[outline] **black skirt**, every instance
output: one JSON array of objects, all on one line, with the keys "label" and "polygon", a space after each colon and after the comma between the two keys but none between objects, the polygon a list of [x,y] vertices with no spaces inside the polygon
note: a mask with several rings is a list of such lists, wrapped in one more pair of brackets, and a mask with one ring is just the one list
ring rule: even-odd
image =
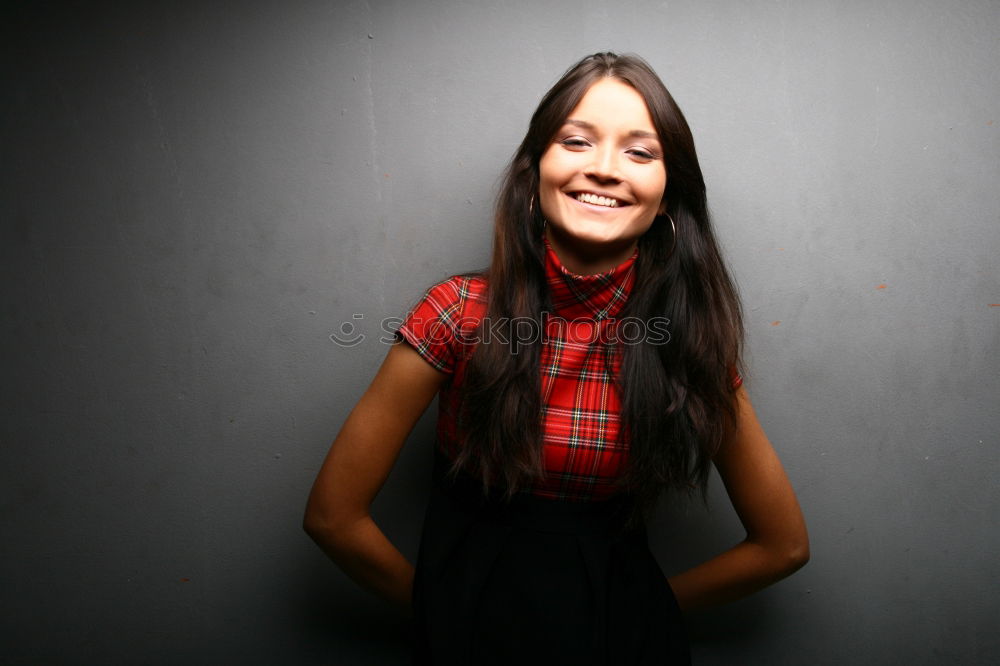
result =
[{"label": "black skirt", "polygon": [[434,473],[434,485],[424,524],[414,583],[414,664],[442,666],[480,666],[522,664],[616,665],[690,664],[690,656],[679,609],[665,577],[650,552],[644,528],[624,532],[627,499],[592,502],[569,502],[519,495],[509,501],[485,496],[478,484],[467,478],[445,479],[446,460],[438,453]]}]

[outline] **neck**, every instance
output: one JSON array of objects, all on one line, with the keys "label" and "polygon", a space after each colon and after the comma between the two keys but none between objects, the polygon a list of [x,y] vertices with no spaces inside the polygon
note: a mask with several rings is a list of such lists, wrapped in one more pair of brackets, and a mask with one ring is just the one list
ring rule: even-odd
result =
[{"label": "neck", "polygon": [[545,231],[546,237],[550,245],[564,267],[573,274],[580,275],[592,275],[605,272],[617,266],[629,258],[635,251],[637,244],[637,240],[625,240],[619,243],[604,245],[597,247],[579,242],[574,239],[564,237],[553,229],[552,225],[547,225]]}]

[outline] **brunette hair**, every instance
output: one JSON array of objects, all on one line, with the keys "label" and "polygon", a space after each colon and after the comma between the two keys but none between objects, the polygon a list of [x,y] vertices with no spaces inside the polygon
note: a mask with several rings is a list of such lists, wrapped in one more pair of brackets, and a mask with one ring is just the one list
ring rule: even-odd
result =
[{"label": "brunette hair", "polygon": [[[492,260],[484,275],[488,285],[488,321],[530,322],[541,331],[548,300],[544,270],[543,219],[536,197],[539,185],[539,162],[560,127],[594,82],[609,76],[632,86],[645,101],[662,146],[668,178],[663,196],[675,229],[665,217],[658,218],[639,241],[635,284],[622,315],[647,320],[665,316],[670,322],[671,341],[666,345],[625,344],[618,384],[622,406],[621,435],[630,445],[627,467],[621,481],[637,500],[641,513],[650,508],[664,488],[704,488],[712,456],[736,421],[732,382],[741,365],[743,326],[739,298],[716,243],[708,212],[705,186],[688,123],[665,86],[646,62],[635,55],[600,53],[586,57],[568,70],[544,96],[531,119],[528,131],[508,166],[496,202]],[[465,438],[453,467],[474,473],[487,485],[500,485],[512,494],[541,473],[540,341],[511,348],[502,344],[479,344],[467,366],[458,428]]]}]

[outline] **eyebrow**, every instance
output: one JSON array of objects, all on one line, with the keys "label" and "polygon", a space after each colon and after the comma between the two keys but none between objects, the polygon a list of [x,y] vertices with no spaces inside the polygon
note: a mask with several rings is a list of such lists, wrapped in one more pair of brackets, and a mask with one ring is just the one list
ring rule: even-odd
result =
[{"label": "eyebrow", "polygon": [[[634,129],[628,132],[628,136],[633,137],[654,139],[658,141],[660,137],[654,132],[643,130]],[[564,124],[571,125],[593,131],[597,128],[591,123],[578,119],[568,118]]]}]

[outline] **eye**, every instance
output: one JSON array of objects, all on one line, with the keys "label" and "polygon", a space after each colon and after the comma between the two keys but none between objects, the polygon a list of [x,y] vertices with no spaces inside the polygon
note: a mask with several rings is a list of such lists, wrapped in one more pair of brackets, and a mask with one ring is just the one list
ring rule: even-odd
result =
[{"label": "eye", "polygon": [[634,147],[627,150],[626,152],[636,158],[646,161],[650,161],[658,158],[658,156],[652,152],[642,147]]},{"label": "eye", "polygon": [[582,149],[590,146],[590,142],[582,137],[574,136],[561,139],[558,143],[570,149]]}]

